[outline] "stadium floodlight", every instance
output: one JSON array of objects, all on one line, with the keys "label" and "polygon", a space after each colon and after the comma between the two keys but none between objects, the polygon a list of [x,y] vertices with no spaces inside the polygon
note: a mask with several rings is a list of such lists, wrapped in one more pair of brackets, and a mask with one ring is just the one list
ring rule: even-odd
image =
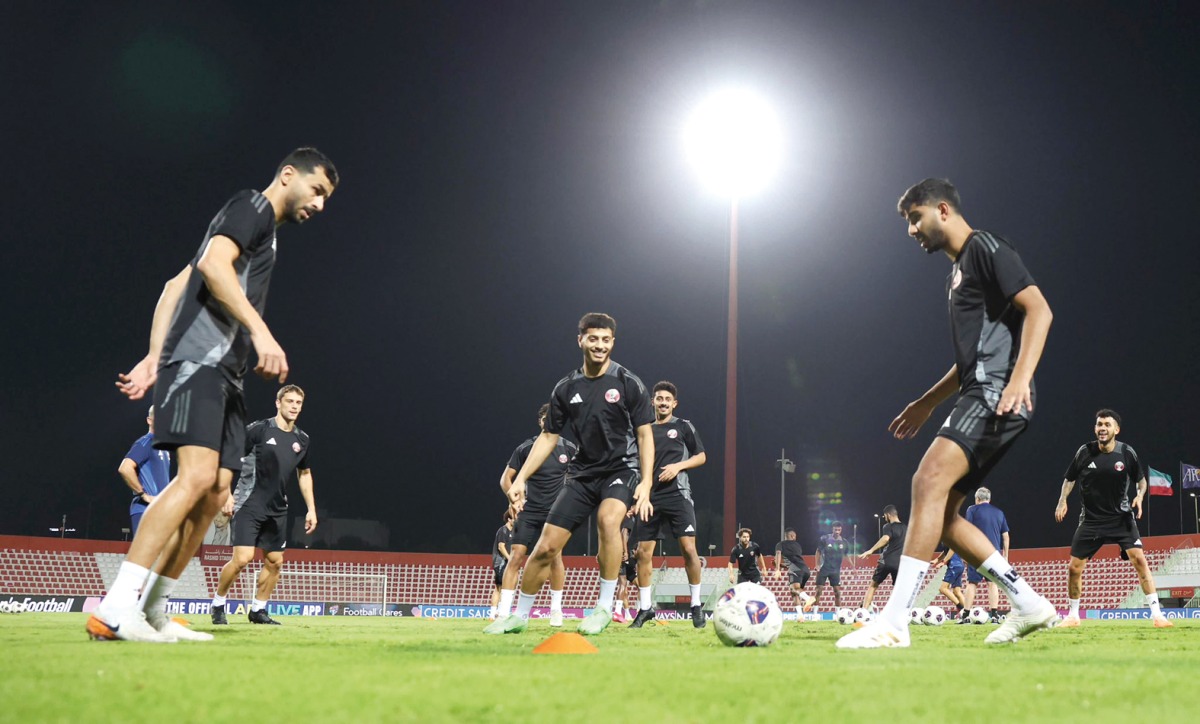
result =
[{"label": "stadium floodlight", "polygon": [[763,98],[749,90],[733,88],[715,93],[702,102],[694,111],[685,129],[684,143],[689,158],[696,168],[703,183],[713,191],[729,198],[742,198],[761,190],[771,179],[778,167],[782,148],[782,135],[775,113]]}]

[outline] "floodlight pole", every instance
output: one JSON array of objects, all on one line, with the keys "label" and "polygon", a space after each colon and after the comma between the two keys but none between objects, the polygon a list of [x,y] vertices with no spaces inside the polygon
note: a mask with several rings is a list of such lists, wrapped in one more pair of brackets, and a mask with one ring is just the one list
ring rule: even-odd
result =
[{"label": "floodlight pole", "polygon": [[737,224],[738,201],[736,195],[731,198],[730,213],[730,249],[728,305],[727,361],[725,427],[724,496],[723,529],[725,542],[733,541],[735,537],[736,511],[736,432],[737,398],[736,382],[737,378],[737,245],[738,239]]}]

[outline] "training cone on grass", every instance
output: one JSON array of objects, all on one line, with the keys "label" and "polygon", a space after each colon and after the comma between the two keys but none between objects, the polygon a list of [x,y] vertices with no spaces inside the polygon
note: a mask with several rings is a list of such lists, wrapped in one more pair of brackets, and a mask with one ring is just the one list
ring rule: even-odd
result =
[{"label": "training cone on grass", "polygon": [[592,644],[582,635],[575,633],[560,632],[552,635],[533,649],[533,654],[593,654],[598,653],[597,647]]}]

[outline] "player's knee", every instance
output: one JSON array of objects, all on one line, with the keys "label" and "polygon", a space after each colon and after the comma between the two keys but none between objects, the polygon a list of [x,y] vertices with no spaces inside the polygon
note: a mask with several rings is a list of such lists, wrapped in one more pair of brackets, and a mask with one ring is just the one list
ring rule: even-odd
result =
[{"label": "player's knee", "polygon": [[215,488],[218,478],[216,470],[203,469],[181,471],[173,482],[171,487],[178,486],[192,501],[197,501],[206,496]]}]

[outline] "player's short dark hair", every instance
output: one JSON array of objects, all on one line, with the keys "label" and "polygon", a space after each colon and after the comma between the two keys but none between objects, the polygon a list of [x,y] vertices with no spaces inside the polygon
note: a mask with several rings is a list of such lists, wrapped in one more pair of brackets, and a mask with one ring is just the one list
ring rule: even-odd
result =
[{"label": "player's short dark hair", "polygon": [[752,533],[751,529],[747,528],[742,528],[738,530],[737,535],[740,538],[743,533],[752,534]]},{"label": "player's short dark hair", "polygon": [[958,191],[948,179],[927,178],[906,190],[899,200],[897,206],[899,212],[903,217],[914,206],[931,205],[944,201],[957,212],[961,214],[961,201]]},{"label": "player's short dark hair", "polygon": [[1096,412],[1095,417],[1098,421],[1099,418],[1106,417],[1113,419],[1119,427],[1122,424],[1120,415],[1112,409],[1104,408]]},{"label": "player's short dark hair", "polygon": [[332,161],[323,153],[314,147],[300,147],[288,154],[278,166],[276,176],[280,173],[285,166],[292,166],[306,174],[314,173],[317,168],[323,168],[330,182],[336,187],[339,183],[339,174]]},{"label": "player's short dark hair", "polygon": [[586,313],[580,320],[578,326],[578,331],[580,335],[584,335],[588,329],[606,329],[611,331],[614,337],[616,332],[617,324],[615,319],[610,315],[603,313]]},{"label": "player's short dark hair", "polygon": [[893,505],[889,504],[883,508],[882,514],[887,515],[894,515],[898,516],[898,509]]},{"label": "player's short dark hair", "polygon": [[506,523],[514,519],[515,517],[511,507],[505,510],[503,517],[503,521]]},{"label": "player's short dark hair", "polygon": [[303,399],[305,395],[304,391],[297,385],[290,384],[280,388],[276,396],[277,401],[281,401],[286,394],[293,392],[299,395]]},{"label": "player's short dark hair", "polygon": [[550,408],[549,403],[543,403],[539,408],[537,413],[537,417],[540,421],[540,419],[547,416],[549,412]]},{"label": "player's short dark hair", "polygon": [[841,521],[834,520],[831,525],[831,528],[843,527],[843,525]]},{"label": "player's short dark hair", "polygon": [[789,533],[794,533],[796,532],[794,528],[788,527],[789,528],[785,528],[785,535]]},{"label": "player's short dark hair", "polygon": [[673,383],[664,380],[656,383],[653,388],[652,392],[656,393],[660,391],[665,391],[670,393],[673,397],[678,398],[677,389]]}]

